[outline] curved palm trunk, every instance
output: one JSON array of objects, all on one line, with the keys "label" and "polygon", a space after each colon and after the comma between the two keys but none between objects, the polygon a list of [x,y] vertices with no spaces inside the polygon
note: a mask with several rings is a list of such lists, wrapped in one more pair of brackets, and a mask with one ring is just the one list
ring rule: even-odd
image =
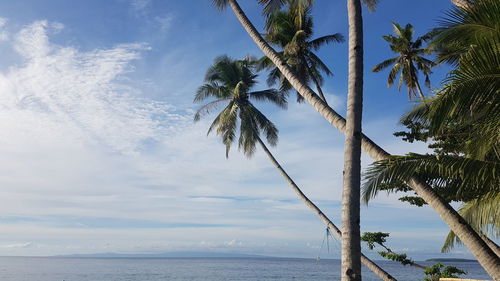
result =
[{"label": "curved palm trunk", "polygon": [[[468,248],[486,271],[491,276],[496,280],[500,280],[500,259],[488,246],[461,216],[428,185],[417,177],[413,177],[408,183],[411,188],[431,206],[448,225]],[[236,16],[249,35],[265,55],[275,64],[290,83],[329,123],[345,134],[346,123],[344,118],[327,105],[306,85],[299,80],[290,68],[269,45],[262,37],[244,13],[241,8],[235,0],[227,0]],[[362,149],[370,155],[375,160],[380,160],[387,159],[390,155],[366,136],[362,134]]]},{"label": "curved palm trunk", "polygon": [[361,268],[360,255],[361,251],[360,232],[360,196],[361,174],[361,129],[362,113],[363,91],[363,40],[362,17],[361,5],[360,0],[347,0],[349,31],[349,47],[347,117],[345,135],[344,158],[344,171],[342,201],[342,244],[341,281],[361,281]]},{"label": "curved palm trunk", "polygon": [[[342,233],[336,225],[305,195],[297,185],[290,177],[275,158],[264,143],[259,137],[258,142],[276,168],[279,170],[282,175],[302,201],[315,213],[316,213],[327,227],[340,238],[342,237]],[[368,258],[361,253],[361,260],[363,264],[383,280],[386,281],[397,281],[390,274],[386,272],[376,264]]]}]

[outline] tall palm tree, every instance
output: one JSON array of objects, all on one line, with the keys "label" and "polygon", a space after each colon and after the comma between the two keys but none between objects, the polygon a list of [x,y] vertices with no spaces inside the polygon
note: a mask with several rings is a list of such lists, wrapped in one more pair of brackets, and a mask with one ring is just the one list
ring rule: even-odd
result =
[{"label": "tall palm tree", "polygon": [[349,35],[348,89],[347,104],[347,111],[344,152],[344,171],[342,201],[342,244],[341,281],[361,281],[361,269],[360,256],[361,250],[360,227],[360,196],[361,174],[362,107],[363,103],[363,30],[361,0],[347,0]]},{"label": "tall palm tree", "polygon": [[[199,88],[195,96],[195,103],[210,99],[211,101],[204,105],[196,112],[194,120],[198,121],[204,116],[225,105],[224,109],[219,113],[209,128],[208,133],[214,130],[219,135],[226,146],[226,157],[231,146],[236,140],[236,135],[239,127],[240,134],[238,138],[239,147],[249,158],[254,153],[257,142],[265,152],[271,161],[290,185],[294,191],[307,206],[316,213],[332,232],[341,237],[341,232],[325,214],[310,200],[306,196],[274,157],[260,137],[262,132],[270,145],[276,145],[278,134],[276,126],[254,107],[250,100],[263,101],[269,101],[283,109],[287,106],[285,93],[271,89],[262,91],[250,92],[251,88],[255,85],[257,76],[254,72],[254,63],[251,59],[239,60],[233,60],[224,55],[215,60],[214,64],[208,70],[205,79],[206,83]],[[365,256],[361,255],[362,261],[372,271],[386,281],[395,281],[395,279]]]},{"label": "tall palm tree", "polygon": [[[408,183],[411,188],[425,201],[426,201],[449,226],[477,259],[486,271],[496,279],[500,279],[498,268],[500,264],[498,257],[462,217],[425,182],[416,177],[411,177]],[[264,39],[243,11],[236,0],[211,0],[219,9],[223,9],[227,6],[229,6],[248,34],[265,55],[274,63],[287,79],[290,83],[304,98],[309,103],[333,126],[343,133],[346,134],[346,120],[322,101],[312,90],[297,77],[289,66],[283,61],[279,55]],[[390,154],[384,150],[365,135],[361,133],[362,143],[362,148],[375,160],[381,160],[389,158]]]},{"label": "tall palm tree", "polygon": [[[332,75],[331,71],[328,67],[313,51],[318,49],[327,44],[337,42],[344,42],[343,36],[338,33],[319,37],[315,39],[311,39],[313,32],[313,20],[310,14],[311,10],[310,2],[302,0],[289,0],[287,11],[278,10],[268,16],[266,23],[266,40],[282,49],[280,53],[282,57],[302,80],[306,84],[313,82],[321,99],[326,103],[327,102],[321,87],[323,81],[322,72],[327,75]],[[281,73],[268,57],[264,56],[260,61],[260,67],[269,69],[268,84],[271,85],[280,84],[280,88],[287,91],[293,88],[288,81]],[[303,98],[297,93],[297,101],[302,102]]]},{"label": "tall palm tree", "polygon": [[381,37],[390,44],[391,50],[398,55],[395,57],[388,59],[377,65],[371,71],[378,72],[392,65],[388,78],[388,87],[392,87],[399,73],[399,78],[398,91],[404,82],[408,90],[409,100],[419,95],[421,99],[425,98],[419,83],[418,78],[419,70],[425,75],[425,84],[430,89],[430,81],[429,76],[432,72],[431,69],[436,63],[422,56],[431,53],[431,49],[421,47],[425,38],[419,37],[413,41],[414,29],[411,24],[407,24],[404,28],[397,23],[392,23],[395,35],[388,35]]}]

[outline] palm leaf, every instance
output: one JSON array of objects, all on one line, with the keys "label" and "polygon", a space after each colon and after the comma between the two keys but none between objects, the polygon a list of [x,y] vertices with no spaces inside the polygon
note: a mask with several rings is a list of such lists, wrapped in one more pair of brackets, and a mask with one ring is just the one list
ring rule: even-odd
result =
[{"label": "palm leaf", "polygon": [[386,60],[372,68],[371,72],[379,72],[381,70],[386,68],[395,63],[399,60],[399,57],[395,57]]},{"label": "palm leaf", "polygon": [[317,50],[324,45],[327,45],[331,43],[341,43],[345,41],[345,40],[342,34],[338,33],[335,33],[337,34],[323,36],[315,39],[308,42],[308,46],[313,49]]},{"label": "palm leaf", "polygon": [[363,187],[363,197],[366,203],[378,193],[378,186],[384,184],[399,183],[408,181],[412,176],[417,175],[422,179],[436,186],[445,186],[451,181],[455,181],[454,190],[456,197],[477,196],[491,192],[500,192],[500,186],[497,185],[500,180],[500,163],[496,161],[482,161],[458,156],[442,155],[422,155],[413,153],[405,156],[394,156],[386,160],[374,162],[367,170],[364,176],[365,180]]},{"label": "palm leaf", "polygon": [[257,101],[266,101],[270,102],[279,107],[285,109],[287,108],[287,96],[286,92],[279,91],[274,89],[266,89],[268,90],[257,91],[248,93],[249,98],[253,99]]},{"label": "palm leaf", "polygon": [[[459,209],[459,214],[477,231],[483,234],[483,239],[489,239],[484,233],[486,233],[496,238],[500,237],[500,220],[498,219],[500,216],[500,198],[500,194],[497,193],[480,199],[475,199],[468,202]],[[451,230],[446,238],[441,250],[441,252],[448,252],[458,244],[462,244],[459,238]]]},{"label": "palm leaf", "polygon": [[194,116],[194,121],[196,122],[198,121],[204,116],[211,113],[214,110],[218,108],[223,104],[227,104],[230,100],[231,99],[224,99],[220,100],[216,100],[204,105],[198,109]]}]

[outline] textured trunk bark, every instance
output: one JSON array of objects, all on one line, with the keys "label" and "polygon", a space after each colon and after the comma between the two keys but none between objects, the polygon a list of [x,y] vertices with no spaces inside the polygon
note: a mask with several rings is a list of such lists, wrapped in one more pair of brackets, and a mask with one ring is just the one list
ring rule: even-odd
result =
[{"label": "textured trunk bark", "polygon": [[348,77],[347,117],[346,124],[344,154],[344,170],[342,200],[342,244],[341,277],[341,281],[361,281],[361,268],[360,255],[361,251],[360,238],[360,194],[361,172],[361,132],[363,89],[363,40],[362,13],[360,0],[347,0],[348,19],[349,27],[349,40],[348,44],[349,54]]},{"label": "textured trunk bark", "polygon": [[[431,187],[417,177],[414,177],[407,183],[417,194],[425,200],[448,225],[455,233],[476,258],[486,271],[491,276],[496,280],[500,280],[500,259],[479,236],[453,208],[438,195],[434,191]],[[246,16],[236,1],[237,0],[228,0],[228,2],[239,21],[252,39],[265,55],[275,64],[290,83],[331,125],[335,127],[343,133],[345,133],[345,119],[327,105],[306,85],[301,82],[286,63],[281,60],[277,52],[269,46]],[[390,155],[366,136],[362,134],[362,149],[370,155],[375,160],[380,160],[387,159]]]},{"label": "textured trunk bark", "polygon": [[[259,138],[258,140],[262,148],[275,167],[276,167],[295,192],[304,203],[308,207],[315,213],[316,213],[327,227],[340,238],[342,237],[342,233],[339,229],[301,190],[293,180],[286,172],[268,149],[264,142]],[[396,279],[386,272],[376,264],[368,258],[361,253],[361,262],[384,281],[396,281]]]}]

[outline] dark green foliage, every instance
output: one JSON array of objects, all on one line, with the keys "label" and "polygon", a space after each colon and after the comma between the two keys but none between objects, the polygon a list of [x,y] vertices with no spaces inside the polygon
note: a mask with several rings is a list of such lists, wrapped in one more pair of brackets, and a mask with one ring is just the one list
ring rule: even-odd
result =
[{"label": "dark green foliage", "polygon": [[468,273],[467,272],[457,268],[458,267],[451,266],[447,266],[445,267],[442,263],[438,263],[424,270],[424,272],[427,277],[423,280],[428,281],[439,281],[440,278],[459,278],[459,275],[463,275]]},{"label": "dark green foliage", "polygon": [[400,263],[404,265],[410,265],[415,264],[413,263],[415,262],[408,258],[406,254],[398,254],[391,252],[381,251],[377,252],[383,257],[387,259],[395,261]]},{"label": "dark green foliage", "polygon": [[386,247],[382,244],[386,242],[385,238],[389,237],[389,233],[375,232],[366,232],[361,236],[360,240],[366,242],[370,250],[374,250],[375,244],[382,245],[380,246]]},{"label": "dark green foliage", "polygon": [[363,188],[363,197],[366,202],[378,193],[380,184],[399,183],[408,181],[412,176],[417,175],[432,186],[444,197],[449,201],[466,201],[483,196],[491,192],[500,192],[500,162],[490,161],[484,161],[450,155],[436,155],[426,154],[424,155],[412,153],[405,156],[392,156],[388,159],[375,162],[369,167],[365,173],[366,181]]},{"label": "dark green foliage", "polygon": [[477,0],[467,8],[463,8],[453,7],[450,11],[446,12],[444,17],[440,20],[440,26],[432,32],[433,38],[431,45],[436,51],[439,62],[446,62],[451,64],[457,66],[463,55],[473,46],[478,45],[478,41],[482,38],[490,38],[496,36],[500,31],[500,1],[496,0]]},{"label": "dark green foliage", "polygon": [[386,259],[398,262],[405,266],[407,265],[417,267],[423,269],[426,275],[429,276],[424,280],[439,281],[439,277],[454,277],[458,274],[466,274],[466,272],[452,266],[447,266],[441,271],[443,265],[439,263],[430,267],[425,267],[416,263],[405,254],[399,254],[394,252],[389,248],[385,244],[390,234],[381,232],[365,232],[361,237],[361,241],[366,242],[370,250],[374,249],[376,245],[383,247],[386,251],[378,251],[378,254]]},{"label": "dark green foliage", "polygon": [[369,250],[373,250],[377,244],[385,249],[385,251],[378,251],[379,255],[387,259],[395,261],[400,263],[404,265],[409,265],[421,268],[425,268],[424,267],[416,263],[412,260],[408,258],[406,254],[399,254],[394,252],[389,248],[385,244],[390,234],[381,232],[366,232],[361,236],[361,240],[367,243]]},{"label": "dark green foliage", "polygon": [[397,199],[403,202],[406,202],[410,204],[415,206],[422,207],[422,206],[427,204],[421,197],[415,196],[404,196]]}]

